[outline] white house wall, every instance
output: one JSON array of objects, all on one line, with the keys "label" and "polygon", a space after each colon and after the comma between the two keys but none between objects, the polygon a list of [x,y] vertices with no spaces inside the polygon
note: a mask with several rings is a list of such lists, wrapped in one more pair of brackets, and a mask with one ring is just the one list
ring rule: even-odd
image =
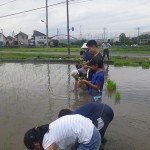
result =
[{"label": "white house wall", "polygon": [[3,36],[4,35],[0,33],[0,42],[3,42],[4,46],[6,43],[6,38]]},{"label": "white house wall", "polygon": [[46,43],[46,37],[44,36],[36,36],[35,39],[35,46],[39,46],[41,45],[37,43],[39,42],[44,42],[45,45]]}]

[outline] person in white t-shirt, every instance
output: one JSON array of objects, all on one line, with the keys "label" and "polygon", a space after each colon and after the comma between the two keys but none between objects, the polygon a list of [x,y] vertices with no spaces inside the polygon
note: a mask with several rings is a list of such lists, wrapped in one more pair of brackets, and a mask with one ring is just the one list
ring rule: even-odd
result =
[{"label": "person in white t-shirt", "polygon": [[112,46],[107,42],[103,42],[102,46],[103,50],[103,60],[105,57],[106,54],[109,61],[109,48]]},{"label": "person in white t-shirt", "polygon": [[41,126],[37,128],[33,128],[29,130],[25,133],[24,139],[24,143],[26,147],[30,150],[56,150],[57,148],[58,147],[62,149],[66,149],[66,147],[71,145],[76,142],[80,143],[77,150],[99,150],[99,149],[101,142],[101,137],[98,130],[93,124],[91,120],[82,116],[78,114],[74,114],[76,115],[69,115],[62,117],[51,123],[46,125]]}]

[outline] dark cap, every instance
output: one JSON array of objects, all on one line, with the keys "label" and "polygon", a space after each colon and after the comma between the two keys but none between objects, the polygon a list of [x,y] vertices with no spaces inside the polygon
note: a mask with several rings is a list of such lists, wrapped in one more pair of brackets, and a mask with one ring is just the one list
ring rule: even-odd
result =
[{"label": "dark cap", "polygon": [[33,128],[27,131],[24,136],[24,145],[30,150],[34,150],[34,144],[35,142],[39,142],[42,143],[43,139],[43,138],[45,134],[49,129],[49,124],[46,125],[45,125],[35,128]]}]

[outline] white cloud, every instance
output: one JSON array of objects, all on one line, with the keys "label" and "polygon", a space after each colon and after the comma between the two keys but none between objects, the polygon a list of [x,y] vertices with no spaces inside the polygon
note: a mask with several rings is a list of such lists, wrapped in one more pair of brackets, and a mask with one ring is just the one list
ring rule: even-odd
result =
[{"label": "white cloud", "polygon": [[[150,31],[150,21],[149,17],[150,11],[150,1],[148,0],[94,0],[89,2],[79,3],[74,3],[69,5],[70,15],[70,27],[74,26],[75,30],[73,34],[80,34],[80,24],[82,27],[82,32],[86,34],[91,33],[95,34],[96,33],[102,33],[105,26],[108,32],[112,33],[119,32],[136,32],[136,29],[138,26],[141,27],[141,31]],[[30,35],[33,33],[33,30],[38,30],[45,33],[45,25],[39,20],[45,20],[45,9],[37,11],[33,12],[16,16],[13,16],[8,18],[4,18],[0,19],[0,28],[3,28],[5,34],[8,35],[14,31],[17,33],[19,32],[21,27],[22,32],[26,33]],[[66,5],[59,7],[57,6],[53,7],[49,7],[49,31],[50,35],[55,35],[58,27],[61,33],[66,33]],[[17,0],[14,2],[4,6],[0,6],[0,16],[18,12],[35,8],[45,6],[45,0]],[[66,0],[49,0],[49,4],[53,4],[59,2]],[[0,1],[0,4],[4,3],[4,1]],[[80,0],[75,0],[78,1]]]}]

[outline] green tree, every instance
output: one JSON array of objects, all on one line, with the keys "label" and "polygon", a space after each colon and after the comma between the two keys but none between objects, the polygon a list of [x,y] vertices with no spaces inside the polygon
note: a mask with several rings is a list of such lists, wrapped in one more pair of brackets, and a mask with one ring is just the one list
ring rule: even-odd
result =
[{"label": "green tree", "polygon": [[53,45],[54,47],[58,47],[59,43],[59,41],[57,40],[53,40]]},{"label": "green tree", "polygon": [[127,41],[127,37],[126,37],[125,33],[121,33],[119,36],[119,40],[122,45],[125,45]]}]

